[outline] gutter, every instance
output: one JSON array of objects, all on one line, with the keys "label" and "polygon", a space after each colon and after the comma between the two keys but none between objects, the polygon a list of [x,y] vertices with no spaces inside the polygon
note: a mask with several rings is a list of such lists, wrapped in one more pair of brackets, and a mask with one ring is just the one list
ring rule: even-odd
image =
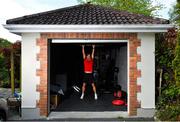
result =
[{"label": "gutter", "polygon": [[167,32],[168,29],[174,27],[174,25],[170,24],[149,24],[129,25],[131,24],[127,25],[123,24],[124,25],[30,25],[12,24],[8,24],[6,25],[2,25],[11,32],[16,34],[27,33],[32,33],[37,32],[41,33],[52,32],[133,32]]}]

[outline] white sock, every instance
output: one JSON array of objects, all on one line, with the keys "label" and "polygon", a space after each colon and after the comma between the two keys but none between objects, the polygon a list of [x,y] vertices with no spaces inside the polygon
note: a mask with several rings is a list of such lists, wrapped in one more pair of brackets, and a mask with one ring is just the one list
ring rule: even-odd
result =
[{"label": "white sock", "polygon": [[80,98],[81,99],[85,98],[84,97],[84,93],[83,92]]},{"label": "white sock", "polygon": [[96,92],[94,95],[95,96],[95,100],[97,100],[98,99],[97,94]]}]

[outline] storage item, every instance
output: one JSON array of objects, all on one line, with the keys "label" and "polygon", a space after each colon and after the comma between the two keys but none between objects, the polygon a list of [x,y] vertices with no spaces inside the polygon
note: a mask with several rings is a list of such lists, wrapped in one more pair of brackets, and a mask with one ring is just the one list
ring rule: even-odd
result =
[{"label": "storage item", "polygon": [[50,95],[50,102],[52,106],[56,108],[60,103],[60,96],[58,95]]},{"label": "storage item", "polygon": [[121,98],[122,96],[122,92],[120,91],[116,91],[118,92],[114,92],[114,97]]},{"label": "storage item", "polygon": [[56,80],[55,84],[56,84],[60,85],[62,90],[64,91],[62,92],[66,92],[67,88],[67,74],[57,74],[56,76]]},{"label": "storage item", "polygon": [[61,87],[61,85],[57,84],[52,84],[51,82],[50,87],[51,88],[50,91],[51,92],[55,94],[64,95],[64,93]]},{"label": "storage item", "polygon": [[10,97],[8,98],[7,99],[7,104],[9,109],[17,109],[19,113],[20,118],[21,116],[21,99],[18,99],[14,97]]},{"label": "storage item", "polygon": [[126,103],[122,100],[113,100],[112,103],[114,105],[120,106],[125,104]]}]

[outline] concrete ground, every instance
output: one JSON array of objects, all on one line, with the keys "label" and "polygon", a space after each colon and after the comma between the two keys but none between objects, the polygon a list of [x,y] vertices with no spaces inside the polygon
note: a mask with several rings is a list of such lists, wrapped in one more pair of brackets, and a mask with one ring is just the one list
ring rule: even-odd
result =
[{"label": "concrete ground", "polygon": [[[154,119],[152,118],[110,118],[108,119],[100,118],[98,119],[71,119],[57,120],[58,121],[98,121],[96,122],[105,121],[114,121],[112,122],[117,121],[154,121]],[[55,119],[54,121],[56,121]]]},{"label": "concrete ground", "polygon": [[93,121],[97,122],[96,121],[98,122],[105,121],[117,122],[115,121],[119,122],[117,121],[143,121],[141,122],[148,121],[155,121],[155,119],[153,118],[145,118],[135,117],[125,118],[121,117],[115,118],[51,118],[35,119],[24,119],[24,120],[19,116],[18,112],[13,110],[13,112],[11,109],[8,120],[11,121],[56,121],[67,122],[71,121],[69,122],[75,121],[80,122]]},{"label": "concrete ground", "polygon": [[20,116],[19,115],[18,111],[14,109],[12,109],[8,111],[8,121],[15,121],[22,120]]},{"label": "concrete ground", "polygon": [[110,122],[114,121],[113,122],[123,121],[127,122],[125,121],[143,121],[141,122],[148,121],[155,121],[155,119],[153,118],[143,118],[135,117],[125,118],[121,117],[117,118],[60,118],[62,119],[57,118],[53,118],[49,119],[50,118],[39,119],[33,120],[35,119],[22,120],[22,119],[19,115],[17,111],[11,110],[10,109],[10,113],[8,119],[10,121],[57,121],[66,122],[71,121],[69,122],[76,121],[78,122],[91,121],[99,122],[104,121],[112,121]]},{"label": "concrete ground", "polygon": [[70,122],[74,121],[79,122],[94,121],[96,122],[97,120],[97,122],[106,121],[116,122],[121,121],[143,121],[141,122],[148,121],[155,121],[155,119],[153,118],[143,118],[135,117],[125,118],[121,117],[115,118],[52,118],[36,119],[29,119],[21,120],[23,119],[19,116],[18,112],[13,110],[13,112],[11,109],[10,114],[8,120],[11,121],[20,121],[18,120],[23,121],[56,121],[67,122],[71,121]]},{"label": "concrete ground", "polygon": [[[64,122],[71,121],[78,121],[76,122],[85,121],[98,121],[96,122],[105,121],[154,121],[154,118],[124,118],[121,117],[117,118],[65,118],[61,119],[55,118],[48,119],[50,118],[45,119],[33,120],[27,120],[30,121],[60,121]],[[10,109],[12,110],[9,110],[8,120],[11,121],[17,121],[22,120],[20,116],[19,115],[18,111],[14,109]],[[0,88],[0,97],[2,97],[6,99],[10,96],[11,96],[11,89],[4,88]]]},{"label": "concrete ground", "polygon": [[58,121],[56,122],[61,121],[62,122],[75,121],[79,122],[90,121],[95,121],[99,122],[104,121],[109,121],[113,122],[126,121],[124,122],[129,121],[144,121],[142,122],[147,121],[155,121],[154,118],[94,118],[96,119],[92,118],[88,119],[89,118],[84,119],[70,118],[71,119],[67,118],[65,119],[53,119],[49,120],[47,119],[33,120],[31,121]]}]

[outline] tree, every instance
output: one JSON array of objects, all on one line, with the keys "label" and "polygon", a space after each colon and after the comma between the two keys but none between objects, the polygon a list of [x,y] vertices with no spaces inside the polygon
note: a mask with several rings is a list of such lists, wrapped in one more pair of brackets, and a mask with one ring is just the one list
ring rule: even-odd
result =
[{"label": "tree", "polygon": [[8,48],[11,44],[8,40],[0,38],[0,85],[6,87],[10,86],[9,85],[10,74],[8,65],[9,61],[10,60],[6,57],[5,57],[3,52],[5,51],[4,49]]},{"label": "tree", "polygon": [[175,74],[175,79],[176,83],[180,88],[180,32],[178,32],[177,43],[176,48],[175,59],[173,61],[173,66]]},{"label": "tree", "polygon": [[174,5],[173,6],[170,10],[169,12],[170,20],[175,23],[177,24],[180,23],[180,6],[179,8],[180,5],[178,3]]},{"label": "tree", "polygon": [[[20,84],[16,81],[20,81],[20,69],[21,65],[20,67],[21,62],[20,64],[21,48],[21,44],[22,43],[18,42],[13,43],[13,44],[4,39],[1,39],[1,43],[2,45],[0,47],[0,53],[3,58],[3,62],[0,62],[0,67],[1,65],[0,69],[5,69],[2,71],[2,75],[0,75],[1,76],[2,76],[0,80],[2,82],[7,84],[5,85],[1,85],[4,87],[9,87],[10,85],[10,79],[11,81],[12,95],[14,92],[15,87],[19,87]],[[6,71],[9,75],[5,75],[4,72]]]},{"label": "tree", "polygon": [[115,9],[128,11],[133,13],[142,14],[148,16],[158,16],[157,11],[161,9],[162,9],[162,4],[154,5],[152,4],[152,0],[79,0],[77,1],[81,3],[85,3],[89,2],[93,4],[105,6],[115,8]]},{"label": "tree", "polygon": [[176,121],[180,121],[180,98],[179,100],[180,96],[180,17],[180,0],[177,0],[177,2],[175,6],[174,7],[173,13],[171,17],[174,17],[174,22],[175,20],[178,27],[177,31],[178,31],[177,37],[176,40],[176,47],[174,52],[174,58],[172,62],[172,67],[174,71],[174,82],[170,82],[167,86],[163,88],[162,93],[162,94],[156,107],[157,108],[156,117],[163,121],[164,120]]},{"label": "tree", "polygon": [[175,7],[175,13],[177,14],[176,19],[178,23],[178,26],[180,26],[180,0],[177,0],[177,3]]},{"label": "tree", "polygon": [[179,29],[178,32],[177,42],[176,46],[175,59],[173,61],[173,66],[175,74],[176,85],[177,84],[180,88],[180,0],[177,0],[177,4],[175,6],[175,10],[174,11],[177,16],[177,22],[176,20]]},{"label": "tree", "polygon": [[2,38],[0,38],[0,50],[2,48],[9,47],[11,44],[12,43],[7,40]]}]

